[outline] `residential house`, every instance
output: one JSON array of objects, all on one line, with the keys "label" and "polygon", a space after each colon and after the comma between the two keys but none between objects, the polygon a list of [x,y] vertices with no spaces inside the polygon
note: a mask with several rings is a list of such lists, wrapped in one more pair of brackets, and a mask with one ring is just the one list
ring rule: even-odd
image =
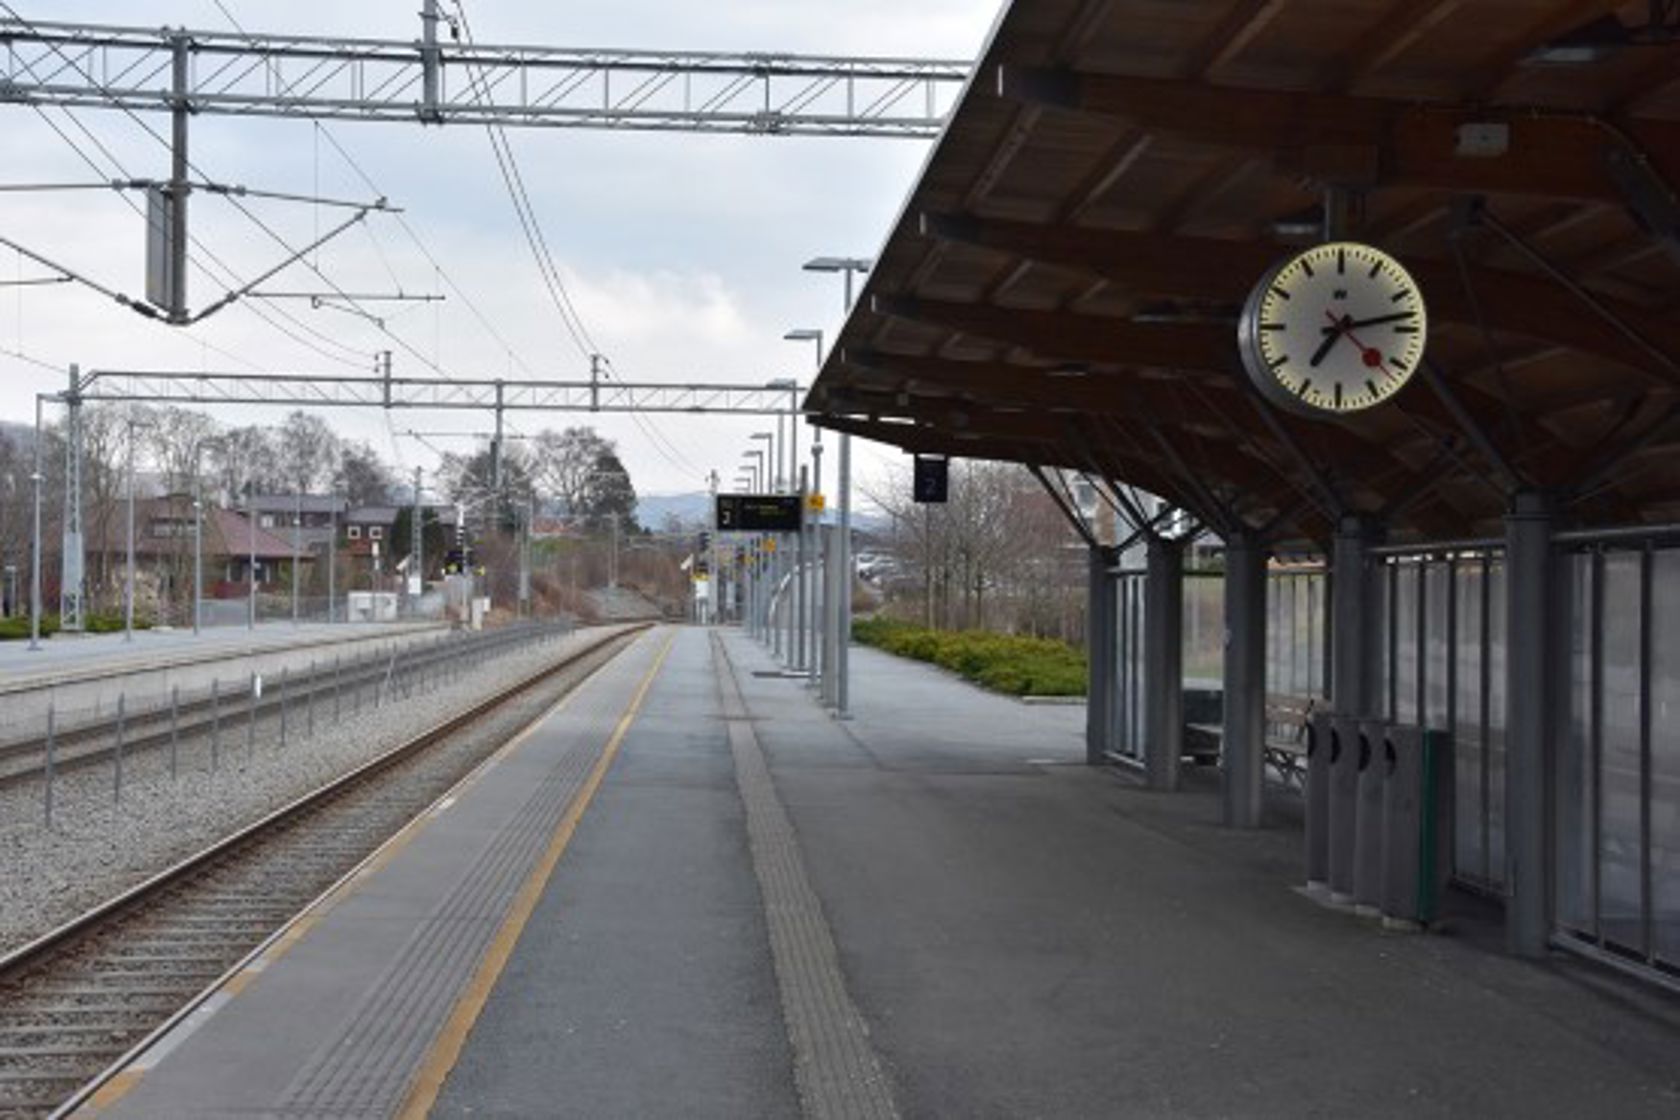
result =
[{"label": "residential house", "polygon": [[[207,506],[203,511],[201,552],[206,596],[236,597],[246,593],[254,559],[258,585],[277,586],[286,579],[295,555],[292,541],[283,536],[248,519],[242,511]],[[136,569],[155,582],[159,594],[168,597],[177,591],[190,595],[194,549],[194,513],[192,496],[178,494],[137,500],[135,518]],[[115,557],[127,555],[126,517],[111,517],[103,527],[103,538],[92,532],[87,543],[88,550],[108,549]],[[312,565],[314,558],[305,548],[297,558],[302,565]]]}]

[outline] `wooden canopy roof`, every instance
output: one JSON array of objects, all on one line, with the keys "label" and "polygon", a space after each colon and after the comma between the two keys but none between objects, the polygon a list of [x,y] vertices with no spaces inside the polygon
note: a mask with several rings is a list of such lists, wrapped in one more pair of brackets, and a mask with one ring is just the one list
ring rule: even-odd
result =
[{"label": "wooden canopy roof", "polygon": [[[1554,490],[1566,519],[1586,524],[1676,521],[1680,506],[1680,46],[1654,42],[1680,5],[1549,0],[1013,0],[910,197],[806,404],[818,423],[917,452],[1071,467],[1148,489],[1222,529],[1263,528],[1280,540],[1323,542],[1341,512],[1382,514],[1395,538],[1440,539],[1493,532],[1515,488]],[[1343,420],[1308,420],[1272,410],[1250,387],[1236,352],[1237,309],[1257,278],[1291,248],[1319,240],[1323,209],[1345,205],[1344,234],[1397,254],[1422,284],[1430,309],[1434,380],[1421,371],[1394,401]]]}]

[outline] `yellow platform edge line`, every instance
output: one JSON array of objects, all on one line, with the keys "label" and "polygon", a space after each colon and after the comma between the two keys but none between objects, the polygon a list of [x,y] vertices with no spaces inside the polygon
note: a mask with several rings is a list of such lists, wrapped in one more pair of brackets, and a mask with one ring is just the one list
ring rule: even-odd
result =
[{"label": "yellow platform edge line", "polygon": [[[216,989],[230,1000],[244,991],[260,971],[280,960],[308,935],[330,911],[357,892],[372,875],[413,842],[435,817],[438,804],[463,794],[499,761],[514,752],[547,720],[566,708],[614,659],[610,659],[593,670],[495,752],[475,766],[453,786],[378,847],[362,865],[313,903],[267,951]],[[93,1120],[129,1094],[149,1072],[149,1068],[130,1067],[114,1076],[71,1115],[74,1120]],[[642,639],[640,633],[633,638],[631,646]]]},{"label": "yellow platform edge line", "polygon": [[455,1065],[469,1035],[507,963],[582,818],[598,792],[678,635],[673,631],[648,670],[594,767],[558,823],[546,851],[527,877],[484,956],[422,1062],[397,1117],[403,1120],[422,1120],[429,1115],[446,1078]]}]

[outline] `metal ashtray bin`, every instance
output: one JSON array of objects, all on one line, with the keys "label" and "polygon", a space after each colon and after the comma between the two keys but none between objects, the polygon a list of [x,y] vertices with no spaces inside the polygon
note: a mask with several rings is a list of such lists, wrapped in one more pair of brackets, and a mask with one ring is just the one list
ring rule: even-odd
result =
[{"label": "metal ashtray bin", "polygon": [[1305,852],[1307,891],[1315,896],[1327,895],[1330,889],[1330,830],[1329,809],[1331,774],[1330,764],[1333,714],[1327,711],[1319,711],[1312,714],[1307,729]]},{"label": "metal ashtray bin", "polygon": [[1357,809],[1355,817],[1354,858],[1354,902],[1356,914],[1376,918],[1381,912],[1383,873],[1384,814],[1384,791],[1387,768],[1383,760],[1391,727],[1384,720],[1364,720],[1359,725],[1357,756]]},{"label": "metal ashtray bin", "polygon": [[1355,851],[1358,804],[1358,772],[1360,725],[1357,719],[1338,715],[1331,718],[1328,795],[1328,859],[1331,902],[1350,905],[1354,900],[1355,880]]}]

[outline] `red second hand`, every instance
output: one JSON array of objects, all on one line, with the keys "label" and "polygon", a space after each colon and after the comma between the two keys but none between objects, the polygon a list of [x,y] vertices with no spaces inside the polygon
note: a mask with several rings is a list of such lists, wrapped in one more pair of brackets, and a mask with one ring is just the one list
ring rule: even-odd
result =
[{"label": "red second hand", "polygon": [[1351,330],[1344,327],[1342,332],[1351,342],[1361,350],[1364,363],[1367,367],[1380,368],[1387,374],[1393,377],[1393,371],[1389,369],[1380,351],[1366,346],[1358,340]]}]

